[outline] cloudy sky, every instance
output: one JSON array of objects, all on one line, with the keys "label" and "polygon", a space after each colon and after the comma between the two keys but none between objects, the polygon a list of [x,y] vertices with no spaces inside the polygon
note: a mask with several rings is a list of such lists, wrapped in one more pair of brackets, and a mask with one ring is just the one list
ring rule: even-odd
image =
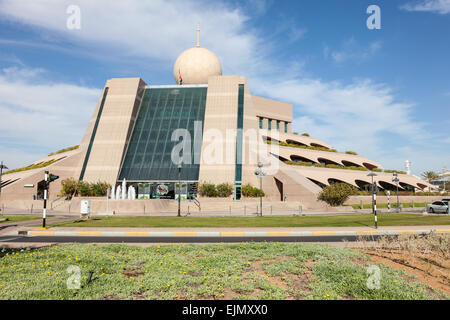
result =
[{"label": "cloudy sky", "polygon": [[[352,150],[381,163],[388,169],[403,169],[405,160],[410,159],[415,175],[427,170],[439,171],[445,166],[450,167],[450,0],[387,0],[383,1],[347,0],[231,0],[227,1],[191,0],[174,1],[160,0],[127,0],[119,1],[97,0],[0,0],[0,158],[11,168],[27,165],[53,151],[79,143],[99,97],[106,80],[113,77],[140,77],[150,84],[174,84],[172,70],[174,61],[181,52],[195,45],[197,21],[201,23],[201,45],[215,52],[221,59],[224,75],[238,74],[246,76],[252,93],[293,103],[294,109],[293,131],[305,132],[332,145],[340,151]],[[381,29],[367,29],[366,21],[370,15],[365,12],[372,3],[381,8]],[[67,28],[73,25],[73,7],[80,9],[80,29]]]}]

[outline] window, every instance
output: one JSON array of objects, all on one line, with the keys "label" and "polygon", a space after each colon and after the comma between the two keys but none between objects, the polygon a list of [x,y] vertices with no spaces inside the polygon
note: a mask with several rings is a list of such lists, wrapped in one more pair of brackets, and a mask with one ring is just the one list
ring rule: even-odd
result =
[{"label": "window", "polygon": [[280,128],[280,120],[277,120],[276,128],[278,132]]},{"label": "window", "polygon": [[268,119],[268,129],[270,132],[271,128],[271,119]]},{"label": "window", "polygon": [[259,128],[262,129],[263,129],[263,118],[261,117],[259,117]]},{"label": "window", "polygon": [[288,132],[287,127],[288,129],[288,122],[284,122],[284,132],[287,133]]},{"label": "window", "polygon": [[[179,128],[188,129],[192,140],[195,134],[194,125],[196,121],[204,122],[204,116],[206,101],[207,87],[190,88],[188,87],[175,90],[171,88],[149,88],[145,89],[143,100],[136,120],[136,124],[131,137],[129,146],[119,176],[119,180],[138,181],[178,181],[178,164],[172,162],[171,153],[173,148],[180,141],[171,141],[172,132]],[[195,153],[191,151],[191,163],[183,163],[180,176],[181,180],[193,181],[198,180],[199,170],[199,162]]]}]

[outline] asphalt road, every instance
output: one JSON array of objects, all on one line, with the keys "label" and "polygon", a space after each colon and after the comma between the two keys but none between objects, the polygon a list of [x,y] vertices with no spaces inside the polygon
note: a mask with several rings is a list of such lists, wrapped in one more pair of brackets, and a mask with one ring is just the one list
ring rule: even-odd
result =
[{"label": "asphalt road", "polygon": [[354,242],[363,238],[367,241],[377,240],[380,236],[298,236],[300,237],[292,236],[250,237],[129,237],[120,237],[106,236],[104,237],[96,236],[34,236],[30,237],[26,236],[0,236],[0,243],[75,243],[226,243],[249,242],[340,242],[344,241]]}]

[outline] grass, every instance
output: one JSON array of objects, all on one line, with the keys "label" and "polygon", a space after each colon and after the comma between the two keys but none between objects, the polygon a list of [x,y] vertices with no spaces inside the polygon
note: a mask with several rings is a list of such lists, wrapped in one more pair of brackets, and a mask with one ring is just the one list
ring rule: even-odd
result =
[{"label": "grass", "polygon": [[[5,223],[18,222],[32,220],[37,220],[40,218],[37,216],[22,216],[24,215],[16,216],[6,216],[0,215],[0,223]],[[1,221],[3,219],[8,219],[5,221]]]},{"label": "grass", "polygon": [[[368,277],[369,256],[353,250],[315,244],[249,243],[240,244],[178,245],[139,247],[123,245],[99,245],[71,244],[9,252],[0,259],[0,299],[155,299],[159,300],[166,299],[434,299],[442,297],[438,292],[405,273],[377,263],[382,273],[380,289],[369,289],[367,285]],[[69,289],[67,283],[74,283],[76,268],[79,268],[80,289]],[[89,272],[93,273],[93,281],[88,283]]]},{"label": "grass", "polygon": [[[377,203],[377,207],[378,209],[383,208],[388,208],[388,204],[386,203]],[[404,207],[402,208],[412,208],[412,203],[400,203],[399,205]],[[358,204],[350,204],[350,206],[354,209],[360,209],[362,205]],[[426,203],[414,203],[414,207],[425,207],[426,205]],[[371,203],[369,204],[363,204],[363,209],[370,209],[372,208],[372,204]],[[397,207],[397,203],[396,202],[392,202],[394,203],[391,203],[391,208],[395,208]]]},{"label": "grass", "polygon": [[[178,217],[98,217],[88,220],[67,221],[49,224],[50,226],[67,227],[332,227],[353,226],[357,227],[366,226],[373,226],[374,219],[372,214],[348,214],[346,215],[314,216],[268,217]],[[395,213],[387,213],[385,214],[378,214],[378,226],[385,226],[431,225],[450,225],[450,216],[446,215],[438,216],[424,216],[415,214]]]}]

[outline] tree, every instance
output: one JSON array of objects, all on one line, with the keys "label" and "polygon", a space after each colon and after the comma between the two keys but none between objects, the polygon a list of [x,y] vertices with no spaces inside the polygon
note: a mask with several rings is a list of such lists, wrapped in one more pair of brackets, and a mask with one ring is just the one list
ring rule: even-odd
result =
[{"label": "tree", "polygon": [[439,177],[437,173],[433,171],[426,171],[421,174],[421,175],[427,182],[431,183],[433,181],[438,179]]},{"label": "tree", "polygon": [[319,200],[323,201],[332,206],[339,206],[343,204],[348,198],[350,196],[359,193],[357,188],[346,183],[334,183],[329,186],[327,186],[319,193],[318,198]]}]

